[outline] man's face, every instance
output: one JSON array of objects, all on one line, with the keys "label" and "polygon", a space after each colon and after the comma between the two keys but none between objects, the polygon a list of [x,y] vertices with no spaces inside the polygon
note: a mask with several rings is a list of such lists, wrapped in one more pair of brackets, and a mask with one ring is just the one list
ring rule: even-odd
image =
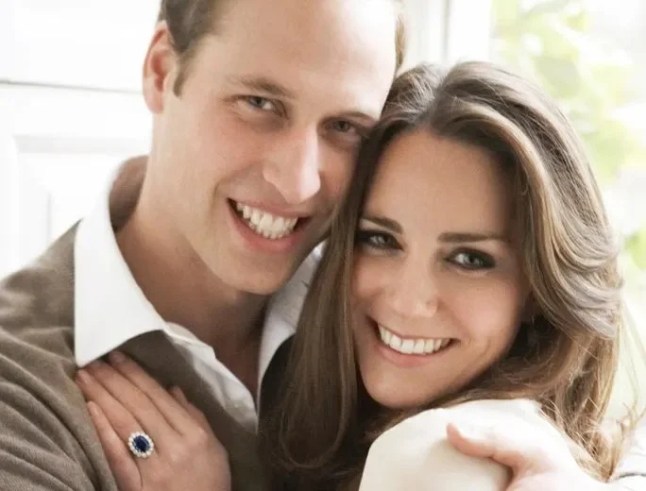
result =
[{"label": "man's face", "polygon": [[[391,0],[319,0],[311,3],[300,0],[238,0],[229,3],[217,23],[217,34],[205,36],[191,63],[179,96],[172,92],[178,66],[165,35],[157,36],[149,52],[144,89],[149,106],[156,113],[153,148],[142,199],[155,208],[156,226],[164,230],[164,240],[173,241],[175,254],[205,268],[226,285],[237,290],[261,294],[271,293],[280,287],[323,236],[348,184],[360,139],[378,119],[395,71],[395,13]],[[152,79],[157,72],[157,90]]]}]

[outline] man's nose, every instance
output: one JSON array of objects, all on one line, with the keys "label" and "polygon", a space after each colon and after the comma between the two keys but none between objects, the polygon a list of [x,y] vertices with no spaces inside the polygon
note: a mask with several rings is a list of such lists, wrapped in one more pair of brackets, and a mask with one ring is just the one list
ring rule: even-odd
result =
[{"label": "man's nose", "polygon": [[288,204],[298,204],[304,202],[318,193],[321,187],[320,173],[321,169],[321,147],[318,134],[315,130],[302,130],[279,136],[263,169],[263,178],[274,187]]}]

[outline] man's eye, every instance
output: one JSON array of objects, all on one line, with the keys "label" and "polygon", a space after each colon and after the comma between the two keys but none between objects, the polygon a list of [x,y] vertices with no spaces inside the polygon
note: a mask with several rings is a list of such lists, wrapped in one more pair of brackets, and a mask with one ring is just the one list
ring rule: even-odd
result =
[{"label": "man's eye", "polygon": [[473,251],[462,251],[454,255],[450,260],[453,263],[464,269],[471,270],[476,270],[491,269],[495,264],[493,258],[487,254]]},{"label": "man's eye", "polygon": [[355,125],[347,121],[340,120],[332,123],[332,128],[336,131],[342,133],[348,133],[353,132],[357,133],[358,131]]},{"label": "man's eye", "polygon": [[263,97],[255,96],[247,96],[246,100],[249,105],[257,109],[264,111],[271,111],[276,112],[276,106],[272,100]]},{"label": "man's eye", "polygon": [[347,137],[357,138],[361,138],[365,137],[368,132],[368,130],[357,125],[351,122],[344,120],[338,120],[332,122],[329,126],[331,130],[335,132],[343,135]]}]

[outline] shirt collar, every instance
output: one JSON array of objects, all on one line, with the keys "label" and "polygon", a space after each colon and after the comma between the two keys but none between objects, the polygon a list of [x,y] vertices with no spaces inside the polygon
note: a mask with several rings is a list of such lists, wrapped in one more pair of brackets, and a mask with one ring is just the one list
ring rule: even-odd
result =
[{"label": "shirt collar", "polygon": [[[140,186],[121,187],[120,170],[105,189],[95,209],[80,223],[75,241],[75,357],[77,365],[83,366],[117,348],[129,340],[147,332],[168,329],[168,325],[148,300],[136,282],[122,255],[117,243],[111,217],[124,215],[124,208],[137,201],[132,193],[139,193]],[[268,305],[261,341],[259,364],[259,376],[261,380],[275,352],[284,341],[294,334],[302,306],[312,277],[321,255],[318,247],[303,263],[285,286],[273,296]]]},{"label": "shirt collar", "polygon": [[288,282],[280,291],[275,294],[269,302],[262,335],[259,360],[259,383],[264,375],[275,353],[283,342],[294,334],[303,305],[306,296],[313,276],[320,260],[321,252],[321,247],[317,247],[305,260]]},{"label": "shirt collar", "polygon": [[[78,365],[83,366],[115,349],[130,339],[147,332],[164,329],[165,322],[150,303],[136,282],[121,253],[116,241],[110,214],[124,204],[120,201],[112,201],[113,210],[110,210],[110,194],[118,177],[119,171],[104,190],[98,204],[89,215],[80,222],[75,241],[75,357]],[[139,188],[134,188],[134,192],[139,192]]]}]

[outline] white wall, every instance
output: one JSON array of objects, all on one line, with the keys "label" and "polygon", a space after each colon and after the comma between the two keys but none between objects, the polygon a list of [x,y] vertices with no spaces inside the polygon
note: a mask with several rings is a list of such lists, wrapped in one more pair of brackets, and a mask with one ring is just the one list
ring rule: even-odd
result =
[{"label": "white wall", "polygon": [[158,0],[1,0],[0,5],[0,277],[21,266],[43,250],[51,240],[62,232],[88,210],[109,174],[124,157],[147,151],[151,120],[139,92],[141,66],[157,14]]}]

